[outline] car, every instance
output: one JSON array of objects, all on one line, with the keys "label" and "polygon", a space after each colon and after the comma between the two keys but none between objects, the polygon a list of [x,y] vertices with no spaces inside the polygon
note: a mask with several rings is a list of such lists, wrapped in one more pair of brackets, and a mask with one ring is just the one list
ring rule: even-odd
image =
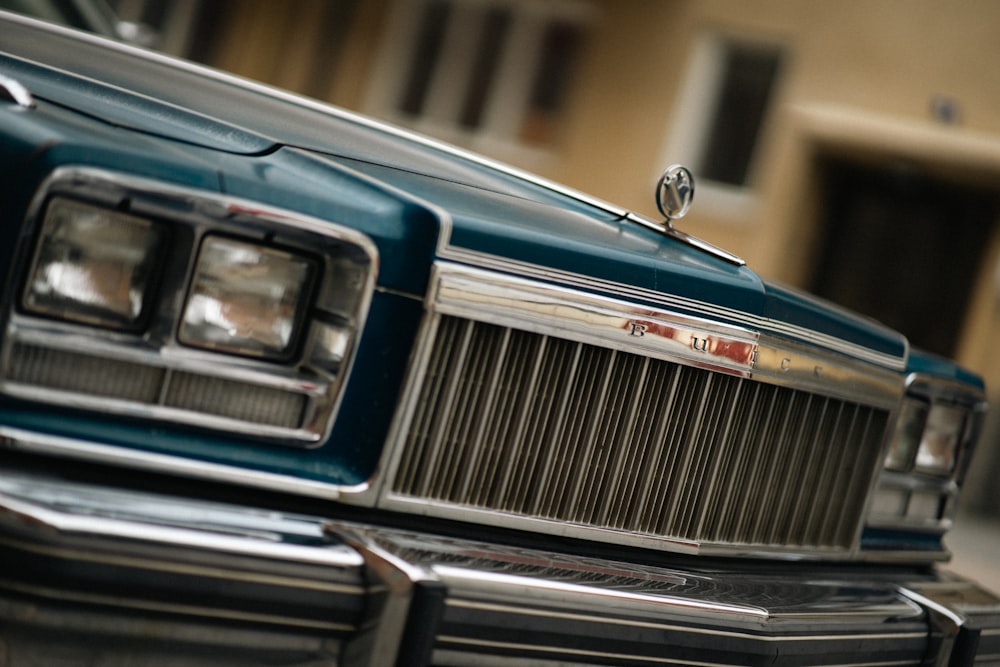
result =
[{"label": "car", "polygon": [[0,145],[3,289],[0,313],[0,662],[9,665],[979,665],[1000,660],[1000,598],[938,566],[986,409],[983,381],[972,371],[912,347],[899,332],[754,273],[740,258],[681,231],[678,220],[692,204],[695,180],[681,165],[667,168],[653,192],[663,219],[650,218],[449,145],[295,95],[122,43],[8,13],[0,16]]}]

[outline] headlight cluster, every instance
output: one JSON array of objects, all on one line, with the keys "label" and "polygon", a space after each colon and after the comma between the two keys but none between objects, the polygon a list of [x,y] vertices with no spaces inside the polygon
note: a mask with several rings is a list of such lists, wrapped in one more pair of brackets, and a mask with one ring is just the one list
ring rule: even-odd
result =
[{"label": "headlight cluster", "polygon": [[958,490],[963,456],[975,438],[982,412],[982,398],[966,386],[941,380],[917,376],[911,379],[907,395],[901,406],[885,459],[885,465],[870,513],[870,524],[885,527],[940,528],[950,516]]},{"label": "headlight cluster", "polygon": [[87,170],[57,175],[36,201],[32,216],[36,230],[13,313],[9,316],[0,379],[4,392],[37,400],[188,423],[259,436],[316,443],[328,431],[372,291],[377,254],[369,239],[353,230],[284,211],[271,211],[258,205]]}]

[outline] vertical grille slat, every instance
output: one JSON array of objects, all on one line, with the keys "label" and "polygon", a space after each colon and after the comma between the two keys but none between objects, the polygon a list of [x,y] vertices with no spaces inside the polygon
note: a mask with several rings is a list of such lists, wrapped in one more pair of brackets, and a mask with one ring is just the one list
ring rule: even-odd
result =
[{"label": "vertical grille slat", "polygon": [[706,530],[718,522],[721,517],[720,511],[724,500],[730,495],[724,491],[729,488],[726,482],[726,474],[731,468],[731,464],[737,452],[733,444],[733,436],[737,423],[737,416],[740,400],[745,384],[741,379],[732,383],[730,395],[723,399],[724,410],[720,412],[719,422],[715,436],[718,440],[718,451],[712,462],[705,489],[705,500],[694,535],[698,539],[713,539]]},{"label": "vertical grille slat", "polygon": [[603,504],[596,519],[597,524],[618,527],[622,512],[628,513],[630,505],[630,494],[621,490],[638,474],[641,469],[638,463],[644,451],[648,449],[647,442],[638,437],[641,421],[647,413],[641,409],[642,398],[645,394],[649,376],[649,360],[645,358],[635,358],[635,371],[631,377],[632,381],[624,398],[627,403],[624,407],[624,421],[619,439],[623,443],[614,468],[610,473],[607,493],[609,500]]},{"label": "vertical grille slat", "polygon": [[825,497],[830,493],[830,479],[836,472],[835,467],[837,459],[834,444],[840,441],[844,434],[845,409],[843,404],[834,405],[826,414],[828,425],[822,432],[828,435],[824,439],[824,446],[820,456],[821,463],[818,470],[825,474],[818,474],[815,479],[814,494],[805,521],[803,543],[818,543],[825,507],[815,499]]},{"label": "vertical grille slat", "polygon": [[726,541],[735,529],[738,516],[738,509],[745,501],[747,485],[744,483],[749,471],[748,458],[751,454],[751,449],[748,445],[753,418],[756,414],[756,407],[760,399],[761,385],[746,387],[741,394],[742,399],[735,407],[738,414],[735,422],[736,426],[730,436],[733,452],[731,463],[725,470],[720,480],[721,490],[718,501],[718,509],[711,526],[706,528],[706,539],[713,541]]},{"label": "vertical grille slat", "polygon": [[[862,512],[866,493],[865,485],[868,481],[862,471],[856,467],[852,467],[848,485],[842,496],[848,501],[857,505],[856,512]],[[880,440],[885,436],[886,420],[880,419],[875,410],[865,409],[865,418],[864,433],[857,439],[860,443],[872,440]],[[835,516],[836,523],[834,540],[838,543],[850,541],[853,537],[856,526],[847,521],[847,516],[855,512],[842,512],[839,516]]]},{"label": "vertical grille slat", "polygon": [[[654,388],[650,393],[659,400],[653,410],[646,411],[653,417],[650,432],[650,439],[646,441],[650,462],[643,472],[632,493],[637,503],[633,521],[634,530],[644,533],[650,532],[658,514],[655,507],[667,495],[663,486],[664,479],[660,472],[665,464],[667,453],[665,448],[658,445],[665,440],[677,394],[677,387],[680,380],[680,367],[671,367],[668,372],[656,373]],[[627,525],[627,518],[623,516],[620,521],[621,526]]]},{"label": "vertical grille slat", "polygon": [[[538,475],[537,487],[539,491],[531,501],[530,514],[538,516],[550,516],[556,511],[552,499],[557,497],[553,492],[553,487],[560,484],[562,476],[558,474],[564,467],[556,463],[566,461],[570,448],[567,443],[565,434],[571,429],[568,416],[571,412],[570,400],[573,394],[564,390],[558,398],[558,410],[553,413],[554,417],[550,424],[551,429],[547,451]],[[558,393],[560,387],[573,387],[576,381],[583,346],[563,341],[557,343],[565,358],[572,359],[560,377],[560,383],[552,388],[553,395]]]},{"label": "vertical grille slat", "polygon": [[889,416],[885,410],[643,356],[501,326],[442,315],[409,421],[392,488],[393,493],[446,505],[704,543],[781,547],[849,548],[855,538]]},{"label": "vertical grille slat", "polygon": [[[482,336],[483,340],[483,367],[489,369],[489,375],[485,378],[479,403],[475,409],[469,410],[470,419],[474,416],[476,423],[468,442],[480,442],[484,439],[485,430],[491,423],[492,416],[497,408],[497,402],[503,367],[509,347],[510,330],[497,327]],[[481,447],[464,447],[467,453],[467,469],[476,470],[487,451]],[[472,476],[462,474],[459,484],[458,497],[466,497],[472,487]]]},{"label": "vertical grille slat", "polygon": [[608,386],[612,377],[614,351],[593,349],[589,350],[599,362],[593,364],[595,382],[590,383],[588,395],[592,398],[585,404],[579,405],[579,418],[584,427],[581,433],[581,440],[573,471],[572,479],[569,483],[568,492],[563,497],[559,515],[575,522],[580,522],[580,498],[591,489],[595,481],[593,461],[599,454],[601,444],[598,432],[603,411],[588,409],[594,405],[603,405],[607,399]]},{"label": "vertical grille slat", "polygon": [[[815,397],[808,394],[793,396],[793,401],[789,407],[790,415],[786,422],[785,441],[783,450],[787,452],[787,463],[793,470],[803,470],[803,462],[809,453],[812,442],[805,437],[808,420]],[[794,513],[794,509],[774,519],[770,527],[768,543],[789,543],[790,518]],[[794,508],[793,500],[798,488],[792,485],[786,485],[778,490],[777,506]]]}]

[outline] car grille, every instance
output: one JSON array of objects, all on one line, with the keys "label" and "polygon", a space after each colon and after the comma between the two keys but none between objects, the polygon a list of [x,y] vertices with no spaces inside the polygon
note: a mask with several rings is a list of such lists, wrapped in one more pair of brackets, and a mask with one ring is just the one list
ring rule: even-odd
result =
[{"label": "car grille", "polygon": [[[168,369],[157,365],[112,359],[83,351],[67,351],[15,341],[12,347],[7,374],[14,386],[45,392],[63,392],[70,397],[83,396],[90,400],[101,398],[126,401],[135,406],[168,408],[184,410],[193,415],[219,416],[248,423],[290,429],[301,427],[308,405],[308,397],[300,393],[197,373]],[[45,397],[50,400],[57,394],[50,394]]]},{"label": "car grille", "polygon": [[467,508],[705,544],[846,549],[853,545],[889,416],[885,410],[755,380],[521,330],[442,315],[408,428],[392,490],[396,496],[430,500],[433,507]]}]

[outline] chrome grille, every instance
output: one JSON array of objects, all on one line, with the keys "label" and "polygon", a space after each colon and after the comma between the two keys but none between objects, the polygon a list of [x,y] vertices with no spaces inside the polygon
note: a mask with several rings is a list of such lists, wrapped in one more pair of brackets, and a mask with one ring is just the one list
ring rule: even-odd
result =
[{"label": "chrome grille", "polygon": [[734,376],[530,332],[443,315],[423,378],[392,488],[395,494],[446,504],[702,543],[847,549],[853,543],[889,416],[885,410]]},{"label": "chrome grille", "polygon": [[17,341],[12,345],[7,374],[14,384],[6,388],[14,394],[25,388],[36,392],[59,391],[73,395],[126,401],[137,409],[144,407],[163,407],[187,411],[194,415],[212,415],[241,421],[251,424],[291,429],[300,427],[308,408],[308,396],[296,392],[225,378],[169,369],[149,364],[113,359],[86,352],[67,351]]}]

